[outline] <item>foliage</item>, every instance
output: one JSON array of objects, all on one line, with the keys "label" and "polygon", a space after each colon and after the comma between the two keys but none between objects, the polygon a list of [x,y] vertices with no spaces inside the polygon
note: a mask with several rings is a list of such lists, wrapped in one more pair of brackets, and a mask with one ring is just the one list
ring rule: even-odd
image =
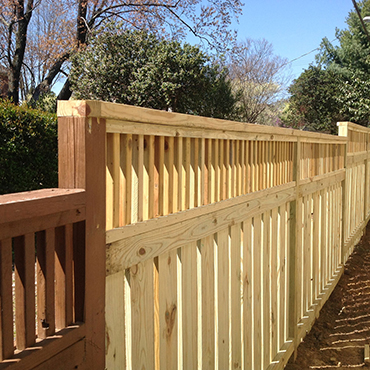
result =
[{"label": "foliage", "polygon": [[[23,98],[31,92],[35,101],[45,92],[49,91],[53,83],[62,75],[68,76],[69,70],[68,60],[73,53],[88,44],[91,33],[104,30],[105,20],[121,21],[124,29],[145,30],[159,35],[181,40],[189,33],[195,35],[207,46],[220,50],[225,50],[235,38],[235,33],[231,28],[232,21],[241,14],[242,0],[160,0],[156,1],[136,0],[125,1],[115,0],[64,0],[58,1],[48,0],[0,0],[2,11],[0,15],[0,64],[9,70],[9,97],[17,104],[19,88],[23,91]],[[59,95],[62,100],[70,98],[69,77]]]},{"label": "foliage", "polygon": [[[366,74],[370,74],[370,45],[369,40],[358,16],[354,9],[349,14],[346,20],[348,28],[343,30],[336,29],[336,37],[339,42],[339,46],[333,46],[326,37],[323,39],[321,52],[315,57],[318,63],[328,68],[348,74],[349,71],[360,71]],[[366,0],[358,2],[358,6],[363,18],[367,15],[370,15],[370,0]]]},{"label": "foliage", "polygon": [[338,74],[329,70],[325,70],[317,66],[311,66],[301,74],[293,83],[289,89],[291,96],[289,102],[289,111],[285,111],[281,118],[284,124],[297,128],[304,128],[313,131],[320,131],[330,133],[336,133],[336,122],[342,119],[341,105],[338,99],[340,92],[341,81],[338,77]]},{"label": "foliage", "polygon": [[0,100],[0,194],[32,190],[42,188],[57,187],[58,181],[57,138],[57,120],[55,114],[49,114],[24,107],[17,107],[9,102]]},{"label": "foliage", "polygon": [[183,45],[179,42],[160,39],[154,35],[143,31],[122,31],[111,26],[109,30],[98,35],[93,39],[88,47],[76,54],[72,59],[72,67],[70,77],[75,99],[96,99],[177,112],[205,115],[221,118],[231,114],[234,103],[230,84],[227,80],[227,71],[214,64],[210,63],[210,58],[198,48],[187,44]]},{"label": "foliage", "polygon": [[340,106],[341,106],[342,120],[349,121],[365,126],[369,126],[370,120],[370,79],[360,71],[352,71],[348,79],[341,83],[339,88],[340,90],[337,99]]},{"label": "foliage", "polygon": [[52,91],[48,91],[42,95],[38,101],[34,103],[35,108],[42,111],[49,113],[56,113],[57,107],[57,99],[56,94]]},{"label": "foliage", "polygon": [[[290,89],[292,95],[290,99],[289,112],[285,112],[282,118],[286,125],[294,126],[297,122],[310,130],[331,132],[336,134],[336,121],[352,121],[365,126],[370,124],[370,100],[369,96],[370,90],[370,38],[365,31],[357,13],[353,10],[349,14],[346,20],[349,29],[337,30],[336,34],[340,45],[334,46],[325,38],[322,43],[321,51],[316,57],[317,66],[310,66],[298,79],[294,81]],[[358,3],[362,18],[370,13],[370,0],[365,0]]]},{"label": "foliage", "polygon": [[236,114],[235,119],[246,122],[253,123],[262,123],[264,124],[273,123],[276,119],[279,108],[279,101],[283,98],[282,93],[286,86],[287,79],[285,72],[285,68],[287,65],[287,60],[274,54],[272,45],[264,39],[260,40],[247,39],[246,41],[236,46],[232,54],[228,63],[233,90],[238,98]]}]

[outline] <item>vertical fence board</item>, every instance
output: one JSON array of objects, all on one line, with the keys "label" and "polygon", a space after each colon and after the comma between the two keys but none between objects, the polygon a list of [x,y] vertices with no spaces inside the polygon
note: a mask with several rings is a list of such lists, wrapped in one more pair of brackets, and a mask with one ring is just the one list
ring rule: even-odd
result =
[{"label": "vertical fence board", "polygon": [[274,358],[278,351],[278,339],[279,335],[278,330],[279,317],[278,310],[278,297],[280,298],[281,289],[281,285],[279,280],[278,267],[278,257],[279,249],[281,248],[280,243],[278,223],[278,208],[273,208],[271,216],[271,247],[270,262],[271,260],[270,269],[270,290],[271,294],[270,301],[271,341],[271,359]]},{"label": "vertical fence board", "polygon": [[160,327],[159,329],[160,341],[159,345],[160,351],[160,369],[177,369],[178,363],[178,311],[177,290],[179,289],[177,279],[178,273],[177,250],[172,251],[159,256],[159,323]]},{"label": "vertical fence board", "polygon": [[154,280],[153,260],[150,260],[136,265],[130,268],[131,305],[132,335],[132,369],[154,369],[155,362],[154,351],[154,294]]},{"label": "vertical fence board", "polygon": [[243,347],[244,369],[253,369],[254,336],[253,327],[254,329],[253,306],[253,301],[254,297],[253,290],[254,279],[253,272],[253,264],[252,262],[254,258],[252,228],[252,219],[247,219],[243,224],[243,301],[243,323],[244,345]]},{"label": "vertical fence board", "polygon": [[287,272],[286,268],[287,264],[287,257],[288,235],[286,231],[287,227],[288,219],[287,215],[288,209],[287,211],[288,203],[279,208],[278,219],[279,236],[278,247],[278,283],[279,287],[278,300],[278,309],[279,313],[278,318],[278,330],[279,334],[278,341],[278,349],[280,350],[285,342],[286,338],[287,312],[288,314],[287,297],[287,279],[286,278]]},{"label": "vertical fence board", "polygon": [[271,352],[270,339],[271,333],[270,320],[271,316],[270,293],[270,275],[271,235],[271,213],[272,212],[268,211],[263,214],[263,231],[262,235],[263,239],[261,247],[262,247],[262,277],[261,275],[262,283],[262,341],[263,345],[262,349],[263,355],[263,368],[267,368],[270,363],[271,359]]},{"label": "vertical fence board", "polygon": [[125,216],[125,220],[124,224],[129,224],[132,222],[131,220],[132,198],[131,200],[132,186],[132,152],[133,142],[132,135],[128,134],[123,136],[123,143],[121,140],[121,165],[123,168],[123,175],[126,184],[126,188],[124,194],[125,205],[124,210]]},{"label": "vertical fence board", "polygon": [[263,346],[261,333],[262,325],[262,285],[261,272],[262,262],[261,225],[261,215],[254,217],[252,226],[253,230],[253,298],[254,336],[253,343],[254,357],[254,369],[262,369],[262,362]]},{"label": "vertical fence board", "polygon": [[105,314],[106,320],[105,330],[106,344],[106,368],[112,370],[119,370],[123,368],[129,369],[126,357],[126,343],[125,339],[128,334],[127,331],[130,325],[130,321],[126,327],[125,322],[126,315],[124,298],[125,290],[125,271],[122,271],[113,275],[107,276],[106,281],[106,310]]},{"label": "vertical fence board", "polygon": [[201,266],[202,282],[201,280],[202,288],[202,365],[204,369],[215,369],[215,296],[214,292],[215,288],[215,265],[214,242],[214,235],[209,236],[204,238],[201,243]]},{"label": "vertical fence board", "polygon": [[217,268],[218,274],[218,303],[217,301],[218,309],[218,365],[219,369],[228,369],[230,366],[230,360],[229,355],[231,351],[230,324],[230,309],[229,305],[230,293],[230,262],[230,247],[228,239],[228,229],[224,229],[217,233],[217,250],[218,258],[217,262],[218,266]]},{"label": "vertical fence board", "polygon": [[230,243],[230,257],[231,265],[230,263],[231,279],[231,331],[232,357],[232,367],[235,369],[241,369],[242,363],[241,332],[242,325],[241,324],[241,225],[239,223],[230,227],[229,235]]},{"label": "vertical fence board", "polygon": [[183,369],[197,369],[198,365],[198,344],[199,340],[198,335],[198,318],[199,314],[198,293],[199,285],[197,279],[197,243],[194,242],[182,247],[181,253],[182,275],[182,305],[183,319],[182,323],[183,329]]}]

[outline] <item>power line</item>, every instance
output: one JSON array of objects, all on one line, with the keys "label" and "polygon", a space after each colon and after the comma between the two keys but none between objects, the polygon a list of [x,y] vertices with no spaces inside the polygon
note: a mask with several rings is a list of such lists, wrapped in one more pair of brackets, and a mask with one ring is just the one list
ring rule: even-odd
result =
[{"label": "power line", "polygon": [[[281,68],[285,67],[285,66],[290,64],[310,54],[316,51],[318,51],[322,49],[321,45],[320,47],[314,49],[308,52],[303,54],[300,56],[291,60],[284,64],[279,68]],[[334,42],[337,38],[334,38],[330,43]]]}]

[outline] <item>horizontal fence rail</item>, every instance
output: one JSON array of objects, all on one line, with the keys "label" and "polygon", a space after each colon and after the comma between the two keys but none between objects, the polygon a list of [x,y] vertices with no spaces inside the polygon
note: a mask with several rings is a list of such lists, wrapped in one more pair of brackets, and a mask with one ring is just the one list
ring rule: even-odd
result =
[{"label": "horizontal fence rail", "polygon": [[[83,258],[85,230],[85,192],[81,190],[46,189],[23,193],[4,195],[0,197],[0,369],[15,368],[32,368],[51,357],[58,346],[60,351],[80,341],[84,336],[83,314],[84,308],[83,294],[84,286],[84,262]],[[54,346],[49,344],[52,338],[57,341]],[[43,352],[36,356],[35,352]]]}]

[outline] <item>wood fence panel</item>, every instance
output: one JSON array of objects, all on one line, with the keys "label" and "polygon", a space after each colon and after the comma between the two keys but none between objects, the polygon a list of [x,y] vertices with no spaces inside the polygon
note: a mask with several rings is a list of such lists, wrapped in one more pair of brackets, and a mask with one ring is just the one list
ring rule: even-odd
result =
[{"label": "wood fence panel", "polygon": [[[64,107],[66,113],[91,120],[97,117],[106,121],[108,190],[107,199],[114,204],[107,214],[112,220],[107,223],[107,281],[110,293],[123,288],[124,309],[107,299],[108,313],[115,310],[124,316],[119,322],[127,330],[124,339],[112,333],[125,349],[124,367],[129,368],[142,364],[139,353],[150,353],[155,368],[225,368],[282,369],[311,325],[343,270],[343,264],[359,238],[369,216],[368,173],[368,130],[348,123],[340,127],[342,137],[209,119],[99,102],[84,102],[88,109],[81,113],[81,102],[72,102]],[[147,296],[145,279],[141,281],[131,275],[137,266],[148,279],[153,295]],[[149,320],[149,331],[144,334],[138,321]],[[113,318],[108,326],[110,331],[114,329]],[[113,352],[109,349],[107,358],[111,361]],[[121,276],[113,281],[110,276]]]}]

